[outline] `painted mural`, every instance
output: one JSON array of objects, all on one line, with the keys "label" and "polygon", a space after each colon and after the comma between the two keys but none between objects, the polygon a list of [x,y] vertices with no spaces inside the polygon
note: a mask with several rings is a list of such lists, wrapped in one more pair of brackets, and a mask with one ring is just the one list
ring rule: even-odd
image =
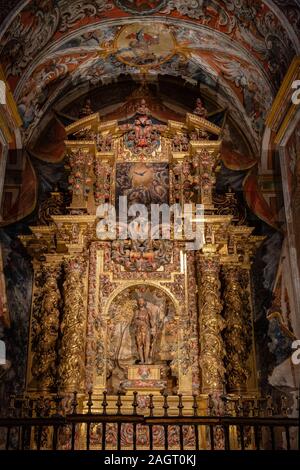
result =
[{"label": "painted mural", "polygon": [[11,150],[8,153],[2,200],[2,218],[0,225],[5,224],[9,224],[21,219],[34,210],[37,199],[37,182],[35,172],[28,154],[20,150]]},{"label": "painted mural", "polygon": [[132,66],[152,67],[156,66],[165,61],[174,54],[175,42],[169,29],[163,25],[160,24],[156,25],[144,23],[138,23],[136,24],[132,24],[122,28],[116,38],[116,56],[120,61]]},{"label": "painted mural", "polygon": [[299,6],[297,0],[273,0],[274,3],[280,8],[282,12],[289,21],[290,24],[293,29],[299,38],[300,36],[300,14],[298,6]]},{"label": "painted mural", "polygon": [[[250,117],[255,138],[259,140],[262,134],[262,123],[274,92],[278,87],[294,53],[292,41],[296,38],[289,29],[285,29],[278,17],[264,2],[258,1],[253,2],[228,0],[220,1],[213,0],[209,5],[202,1],[176,0],[169,2],[138,1],[106,2],[101,0],[86,2],[79,0],[71,3],[46,0],[37,6],[29,1],[1,37],[1,61],[4,65],[7,77],[18,101],[20,111],[24,119],[24,137],[28,139],[41,118],[57,100],[73,87],[86,81],[109,80],[122,73],[137,74],[136,67],[145,66],[152,74],[169,73],[195,79],[202,72],[219,85],[233,109],[239,107],[245,121]],[[133,22],[125,16],[121,21],[117,19],[121,10],[123,14],[147,14],[148,26],[143,23]],[[96,59],[114,46],[116,51],[105,56],[105,61],[100,62]],[[293,25],[297,24],[289,6],[287,13]],[[151,14],[155,14],[155,28],[149,19]],[[190,20],[190,26],[180,23],[179,19]],[[108,19],[113,19],[108,27],[104,22]],[[217,57],[213,59],[211,51],[218,52]],[[233,68],[228,66],[231,62],[237,65]],[[163,17],[169,18],[164,26]],[[176,40],[176,48],[172,39],[172,34]],[[129,27],[129,34],[124,33]]]},{"label": "painted mural", "polygon": [[[39,182],[38,189],[38,203],[35,211],[21,222],[13,223],[8,227],[0,229],[0,240],[2,248],[3,271],[5,279],[5,287],[7,302],[7,315],[9,315],[9,324],[0,322],[0,339],[4,339],[7,350],[7,362],[5,367],[1,367],[0,396],[0,407],[7,407],[7,399],[11,393],[21,393],[25,385],[28,328],[32,296],[32,269],[31,260],[24,250],[19,238],[20,235],[28,233],[28,226],[35,224],[50,224],[50,213],[57,213],[58,208],[57,201],[49,200],[50,191],[60,191],[67,196],[68,185],[63,162],[55,165],[46,163],[36,159],[32,159],[32,163]],[[24,177],[24,183],[27,189],[22,185],[24,192],[30,194],[32,182]],[[63,199],[60,213],[64,212],[63,208],[67,203],[67,199]],[[20,181],[23,175],[19,174]]]},{"label": "painted mural", "polygon": [[167,4],[166,0],[116,0],[116,5],[120,8],[129,13],[138,14],[142,15],[154,13],[160,10]]},{"label": "painted mural", "polygon": [[5,341],[6,349],[6,365],[1,367],[0,374],[0,406],[2,412],[7,405],[7,400],[10,394],[15,393],[20,393],[24,390],[25,382],[27,343],[30,311],[32,290],[32,270],[30,261],[27,255],[25,254],[20,242],[17,237],[20,232],[24,230],[24,226],[19,225],[12,227],[9,231],[0,230],[0,237],[3,259],[3,270],[5,277],[7,301],[7,306],[10,317],[10,323],[9,328],[1,323],[0,332],[0,338]]}]

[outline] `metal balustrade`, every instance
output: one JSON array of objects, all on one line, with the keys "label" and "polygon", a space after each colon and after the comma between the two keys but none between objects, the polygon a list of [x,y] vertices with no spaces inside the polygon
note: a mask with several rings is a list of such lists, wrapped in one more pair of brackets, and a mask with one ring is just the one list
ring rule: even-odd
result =
[{"label": "metal balustrade", "polygon": [[299,439],[299,417],[289,417],[285,397],[281,398],[280,403],[275,405],[270,397],[264,398],[221,397],[222,411],[216,408],[214,400],[209,396],[207,402],[207,415],[199,415],[199,405],[197,396],[190,397],[190,407],[186,407],[183,395],[172,396],[165,393],[157,406],[158,398],[151,394],[147,397],[143,396],[143,406],[141,410],[138,393],[134,392],[129,399],[119,392],[112,406],[110,396],[104,391],[103,396],[94,398],[90,392],[86,401],[75,392],[72,397],[57,395],[51,398],[11,398],[7,416],[0,418],[1,450],[78,450],[129,450],[250,450],[300,450]]}]

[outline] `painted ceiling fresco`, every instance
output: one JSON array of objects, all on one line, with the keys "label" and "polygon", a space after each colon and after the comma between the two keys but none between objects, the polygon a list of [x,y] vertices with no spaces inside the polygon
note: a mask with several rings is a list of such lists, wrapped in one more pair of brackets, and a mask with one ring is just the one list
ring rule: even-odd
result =
[{"label": "painted ceiling fresco", "polygon": [[263,131],[264,118],[292,58],[299,50],[299,5],[292,1],[228,0],[176,0],[168,1],[142,0],[90,1],[42,0],[21,2],[4,23],[0,35],[0,59],[24,120],[24,139],[28,142],[40,120],[61,97],[78,85],[106,83],[123,74],[156,76],[160,74],[178,76],[216,88],[239,122],[244,121],[250,137],[259,147]]}]

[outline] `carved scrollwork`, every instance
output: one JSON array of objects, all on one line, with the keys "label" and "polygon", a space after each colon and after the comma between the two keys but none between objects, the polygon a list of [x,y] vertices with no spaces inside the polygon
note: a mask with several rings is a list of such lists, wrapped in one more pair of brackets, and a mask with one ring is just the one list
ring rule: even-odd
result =
[{"label": "carved scrollwork", "polygon": [[133,272],[139,271],[152,272],[157,270],[162,266],[169,264],[172,258],[172,244],[167,240],[132,240],[117,240],[112,242],[111,258],[114,262],[124,267],[126,271]]},{"label": "carved scrollwork", "polygon": [[247,282],[247,278],[242,277],[242,270],[237,266],[224,266],[223,271],[225,280],[224,303],[224,314],[226,321],[226,327],[224,331],[224,337],[226,348],[226,358],[225,358],[227,382],[230,391],[238,391],[245,390],[250,371],[247,365],[247,361],[249,357],[251,344],[251,325],[248,296],[243,295],[244,289],[241,284]]},{"label": "carved scrollwork", "polygon": [[63,285],[64,295],[64,312],[61,327],[61,334],[62,338],[59,353],[60,360],[58,369],[59,373],[59,383],[61,388],[65,390],[82,390],[84,378],[85,330],[84,286],[83,283],[83,277],[85,270],[85,260],[81,257],[66,259],[64,263],[65,273],[65,280]]},{"label": "carved scrollwork", "polygon": [[225,370],[223,363],[223,359],[225,355],[225,350],[221,334],[225,326],[225,321],[221,315],[222,307],[222,303],[220,297],[220,282],[219,275],[220,269],[218,256],[210,256],[200,255],[200,283],[199,290],[201,294],[200,299],[200,346],[201,350],[200,355],[200,365],[202,373],[202,391],[205,392],[223,391],[223,387]]},{"label": "carved scrollwork", "polygon": [[60,266],[47,266],[46,264],[38,277],[38,284],[45,282],[39,291],[38,291],[34,301],[33,320],[32,328],[33,332],[32,345],[33,357],[31,371],[33,379],[38,383],[41,389],[53,388],[56,384],[57,346],[60,313],[59,309],[61,297],[57,282],[60,272]]}]

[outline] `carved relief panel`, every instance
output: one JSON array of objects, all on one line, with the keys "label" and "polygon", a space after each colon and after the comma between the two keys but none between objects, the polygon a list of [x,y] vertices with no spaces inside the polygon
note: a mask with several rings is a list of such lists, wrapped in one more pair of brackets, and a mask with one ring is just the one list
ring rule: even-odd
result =
[{"label": "carved relief panel", "polygon": [[169,389],[186,387],[187,375],[189,375],[189,391],[192,392],[192,377],[194,373],[196,387],[198,382],[198,358],[196,329],[197,319],[196,302],[191,302],[187,309],[189,298],[187,273],[180,264],[180,248],[174,245],[173,263],[162,267],[162,271],[144,272],[122,270],[122,265],[116,265],[112,259],[114,255],[109,243],[95,242],[91,249],[89,282],[90,288],[88,312],[88,331],[87,356],[88,386],[97,391],[107,389],[115,392],[126,379],[128,366],[141,363],[148,363],[161,366],[162,374],[167,381]]}]

